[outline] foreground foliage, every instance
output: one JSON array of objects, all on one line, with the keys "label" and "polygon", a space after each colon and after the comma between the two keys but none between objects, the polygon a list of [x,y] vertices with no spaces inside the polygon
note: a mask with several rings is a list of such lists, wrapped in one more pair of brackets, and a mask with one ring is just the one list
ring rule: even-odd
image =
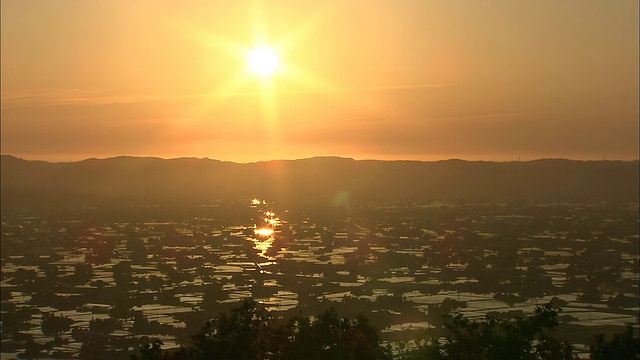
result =
[{"label": "foreground foliage", "polygon": [[143,346],[140,350],[141,360],[168,359],[324,359],[391,359],[391,353],[389,349],[382,346],[377,330],[363,317],[359,317],[354,320],[340,318],[334,309],[330,309],[314,319],[295,317],[289,320],[285,325],[275,326],[272,319],[266,311],[257,308],[255,302],[249,299],[243,301],[241,306],[232,310],[230,314],[220,314],[219,318],[207,322],[200,332],[193,336],[194,346],[181,349],[172,353],[162,353],[159,342]]},{"label": "foreground foliage", "polygon": [[[160,349],[162,342],[158,341],[142,346],[139,350],[140,360],[232,359],[393,359],[390,346],[382,346],[377,330],[363,316],[353,320],[339,317],[334,309],[327,310],[316,318],[293,317],[286,324],[277,326],[266,311],[258,308],[253,300],[248,299],[228,314],[222,314],[216,319],[206,322],[200,332],[193,336],[193,346],[165,352]],[[445,316],[445,325],[450,335],[443,339],[427,339],[420,341],[417,347],[410,350],[402,348],[396,353],[396,358],[411,360],[564,360],[578,359],[572,355],[573,346],[554,337],[553,332],[558,325],[558,309],[548,304],[536,308],[533,315],[527,318],[475,320],[466,319],[462,314]],[[597,360],[618,359],[640,359],[640,345],[630,326],[625,334],[616,334],[611,341],[605,341],[604,335],[595,336],[595,345],[591,346],[591,359]],[[131,360],[138,360],[138,355],[132,355]]]},{"label": "foreground foliage", "polygon": [[206,323],[201,332],[194,336],[195,347],[193,353],[195,359],[209,359],[213,358],[228,359],[383,359],[390,358],[389,352],[382,348],[376,329],[371,326],[366,318],[360,317],[353,321],[339,317],[332,308],[312,321],[308,318],[293,318],[286,325],[278,327],[271,326],[271,320],[265,311],[257,309],[253,300],[243,301],[242,306],[233,310],[229,316],[222,314],[219,319]]},{"label": "foreground foliage", "polygon": [[632,328],[630,325],[624,334],[615,334],[613,338],[609,341],[605,341],[605,336],[601,334],[595,337],[595,345],[591,346],[591,358],[594,360],[621,359],[640,359],[640,345],[638,337],[634,337]]},{"label": "foreground foliage", "polygon": [[572,353],[573,347],[569,343],[561,341],[552,336],[554,330],[558,325],[558,310],[550,305],[535,308],[533,316],[525,319],[519,318],[511,319],[475,321],[466,318],[459,314],[453,317],[449,316],[445,324],[451,334],[442,344],[435,339],[423,342],[417,350],[409,353],[407,357],[411,359],[499,360],[515,360],[552,359],[565,360],[574,359]]}]

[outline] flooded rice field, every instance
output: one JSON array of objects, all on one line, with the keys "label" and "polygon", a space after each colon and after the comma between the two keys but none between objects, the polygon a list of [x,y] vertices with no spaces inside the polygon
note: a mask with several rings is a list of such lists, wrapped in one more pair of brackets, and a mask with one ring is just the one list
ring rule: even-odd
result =
[{"label": "flooded rice field", "polygon": [[407,330],[428,331],[440,328],[444,313],[456,312],[472,318],[530,315],[535,306],[551,302],[561,309],[561,322],[586,328],[638,326],[638,204],[556,205],[475,204],[471,205],[435,205],[413,204],[386,206],[323,207],[292,211],[258,199],[200,207],[179,212],[142,209],[129,215],[101,213],[97,208],[57,213],[53,209],[2,214],[2,360],[38,354],[43,357],[72,358],[108,353],[114,358],[127,358],[130,351],[151,339],[162,340],[166,349],[189,343],[190,337],[209,319],[236,306],[242,298],[252,297],[278,321],[297,315],[314,316],[333,306],[342,317],[367,316],[389,341]]}]

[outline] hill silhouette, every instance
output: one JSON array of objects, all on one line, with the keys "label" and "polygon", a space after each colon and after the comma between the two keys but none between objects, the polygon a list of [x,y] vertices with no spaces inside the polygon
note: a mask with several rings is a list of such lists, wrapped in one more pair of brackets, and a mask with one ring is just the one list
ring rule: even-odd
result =
[{"label": "hill silhouette", "polygon": [[403,161],[355,160],[344,158],[324,157],[296,160],[283,160],[243,164],[207,159],[184,158],[172,159],[133,157],[121,157],[65,163],[23,160],[9,155],[1,155],[1,178],[2,206],[69,204],[97,205],[104,203],[149,204],[205,204],[217,201],[245,199],[256,197],[286,203],[344,204],[351,200],[381,203],[408,202],[503,202],[522,201],[545,202],[637,202],[639,190],[638,161],[578,161],[559,159],[547,159],[523,162],[494,162],[451,160],[431,162]]}]

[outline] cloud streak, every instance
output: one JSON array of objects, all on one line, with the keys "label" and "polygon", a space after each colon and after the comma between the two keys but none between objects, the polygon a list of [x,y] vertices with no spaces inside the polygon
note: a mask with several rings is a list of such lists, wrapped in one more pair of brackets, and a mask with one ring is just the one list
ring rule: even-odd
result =
[{"label": "cloud streak", "polygon": [[[221,93],[158,95],[116,95],[107,89],[97,90],[50,88],[27,91],[18,91],[3,93],[1,99],[2,106],[11,108],[22,107],[90,105],[100,105],[130,103],[153,102],[215,98],[249,97],[263,95],[260,91]],[[406,85],[393,85],[350,87],[343,87],[307,89],[280,90],[276,93],[285,95],[363,92],[373,92],[403,90],[412,90],[449,87],[455,86],[455,84],[408,84]]]}]

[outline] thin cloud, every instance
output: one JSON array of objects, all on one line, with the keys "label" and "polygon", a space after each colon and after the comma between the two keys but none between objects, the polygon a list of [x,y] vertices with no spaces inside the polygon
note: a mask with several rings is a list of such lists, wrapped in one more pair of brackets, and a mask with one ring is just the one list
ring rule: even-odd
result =
[{"label": "thin cloud", "polygon": [[129,102],[137,102],[133,98],[129,97],[116,96],[110,95],[108,90],[104,89],[98,90],[55,88],[48,88],[46,89],[38,89],[29,91],[9,92],[3,92],[1,100],[3,107],[30,107],[60,105],[83,105],[116,103]]},{"label": "thin cloud", "polygon": [[344,92],[367,91],[378,91],[401,90],[405,90],[427,88],[431,88],[446,87],[455,86],[455,84],[415,84],[411,85],[395,85],[381,86],[359,87],[330,88],[320,89],[299,90],[287,91],[283,91],[282,93],[316,93],[339,92]]},{"label": "thin cloud", "polygon": [[[114,95],[108,90],[95,90],[50,88],[28,91],[3,93],[1,99],[2,107],[30,107],[64,105],[97,105],[165,101],[198,99],[203,98],[222,98],[258,96],[262,94],[258,91],[225,93],[192,94],[156,96],[150,95],[146,96],[136,95]],[[282,90],[277,92],[281,94],[312,94],[372,91],[382,91],[405,90],[448,87],[455,86],[455,84],[409,84],[407,85],[397,85],[354,87],[345,87],[310,89]]]},{"label": "thin cloud", "polygon": [[513,112],[509,113],[503,113],[483,114],[482,114],[477,117],[484,118],[505,118],[522,117],[526,115],[528,115],[527,114],[520,112]]}]

